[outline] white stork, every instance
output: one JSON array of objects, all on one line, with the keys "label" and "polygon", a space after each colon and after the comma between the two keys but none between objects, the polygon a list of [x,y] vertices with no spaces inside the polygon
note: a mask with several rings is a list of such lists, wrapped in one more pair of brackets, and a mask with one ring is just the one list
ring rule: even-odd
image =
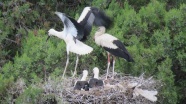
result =
[{"label": "white stork", "polygon": [[75,83],[74,90],[83,90],[84,88],[85,91],[89,91],[89,85],[87,80],[86,82],[87,74],[88,76],[88,72],[89,71],[85,70],[84,69],[82,79],[80,81],[76,81]]},{"label": "white stork", "polygon": [[98,87],[100,86],[104,86],[104,81],[99,79],[99,70],[96,66],[93,70],[94,77],[89,80],[89,88]]},{"label": "white stork", "polygon": [[79,55],[84,55],[88,54],[93,51],[93,48],[89,46],[78,40],[76,40],[76,43],[73,39],[73,36],[71,35],[67,35],[66,37],[64,33],[63,35],[63,31],[61,32],[55,31],[54,29],[50,29],[48,32],[49,37],[51,35],[57,36],[59,38],[64,40],[66,44],[67,57],[66,64],[63,74],[63,78],[66,72],[67,67],[69,62],[69,52],[71,52],[77,54],[77,56],[75,68],[73,76],[73,78],[76,74],[77,65],[79,60]]},{"label": "white stork", "polygon": [[110,55],[114,56],[113,57],[113,71],[112,69],[113,73],[112,78],[114,78],[114,70],[115,60],[115,56],[121,57],[125,59],[129,62],[133,62],[134,61],[133,59],[127,50],[122,42],[115,37],[109,34],[105,33],[105,28],[104,26],[100,26],[98,30],[96,32],[94,36],[95,42],[98,45],[104,48],[107,52],[108,56],[107,55],[108,59],[108,64],[107,69],[106,80],[107,78],[110,65]]},{"label": "white stork", "polygon": [[64,25],[64,30],[59,32],[53,29],[50,29],[49,31],[47,41],[49,38],[49,37],[53,35],[58,37],[59,38],[63,39],[66,43],[67,59],[65,69],[63,73],[63,77],[64,77],[69,61],[69,52],[72,52],[77,54],[77,58],[76,62],[75,69],[73,76],[77,75],[76,74],[76,70],[79,59],[79,55],[84,55],[90,53],[93,49],[90,47],[79,41],[81,41],[85,40],[88,35],[90,34],[92,27],[93,23],[94,24],[97,26],[102,26],[109,27],[109,26],[111,22],[110,18],[105,15],[105,13],[96,8],[92,7],[85,7],[78,21],[68,16],[63,13],[57,12],[54,13],[60,18]]}]

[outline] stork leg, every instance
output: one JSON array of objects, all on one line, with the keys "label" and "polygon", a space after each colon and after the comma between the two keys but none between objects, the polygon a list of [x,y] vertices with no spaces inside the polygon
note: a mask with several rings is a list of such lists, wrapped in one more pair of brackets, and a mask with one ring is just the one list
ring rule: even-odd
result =
[{"label": "stork leg", "polygon": [[74,73],[72,77],[74,77],[77,73],[77,71],[76,71],[79,60],[79,55],[77,55],[76,63]]},{"label": "stork leg", "polygon": [[114,73],[115,61],[115,57],[113,55],[113,68],[112,73],[113,71],[112,79],[114,79]]},{"label": "stork leg", "polygon": [[63,77],[64,79],[64,76],[66,72],[67,67],[69,62],[69,53],[67,53],[67,57],[65,69],[63,73],[62,79]]},{"label": "stork leg", "polygon": [[110,55],[111,54],[107,53],[108,57],[108,62],[107,69],[106,80],[109,72],[110,62]]}]

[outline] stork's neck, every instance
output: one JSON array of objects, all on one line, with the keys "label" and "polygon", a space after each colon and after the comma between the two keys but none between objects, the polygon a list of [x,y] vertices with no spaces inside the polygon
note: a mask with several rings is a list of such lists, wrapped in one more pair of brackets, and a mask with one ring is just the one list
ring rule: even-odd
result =
[{"label": "stork's neck", "polygon": [[99,30],[97,31],[96,31],[94,36],[96,40],[96,37],[98,37],[105,33],[105,30]]},{"label": "stork's neck", "polygon": [[101,42],[99,37],[103,34],[100,32],[96,32],[94,36],[95,42],[97,45],[101,45]]},{"label": "stork's neck", "polygon": [[61,31],[60,32],[55,30],[53,31],[53,35],[59,38],[64,39],[65,39],[64,33],[65,32]]},{"label": "stork's neck", "polygon": [[99,78],[99,73],[95,74],[94,73],[94,78],[100,79]]},{"label": "stork's neck", "polygon": [[83,75],[82,79],[80,80],[82,81],[86,81],[86,79],[87,75]]},{"label": "stork's neck", "polygon": [[99,36],[103,34],[102,32],[96,32],[95,35],[95,37]]}]

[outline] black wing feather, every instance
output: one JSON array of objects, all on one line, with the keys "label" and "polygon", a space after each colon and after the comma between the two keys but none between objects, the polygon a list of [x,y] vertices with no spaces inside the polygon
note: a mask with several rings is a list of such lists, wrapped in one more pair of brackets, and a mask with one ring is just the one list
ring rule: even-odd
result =
[{"label": "black wing feather", "polygon": [[95,87],[102,86],[104,85],[103,81],[95,78],[91,78],[89,82],[89,87],[91,88]]},{"label": "black wing feather", "polygon": [[[83,38],[81,40],[83,41],[83,40],[86,40],[87,36],[90,35],[90,33],[92,29],[92,25],[93,25],[94,19],[95,17],[91,17],[94,16],[94,15],[91,13],[91,11],[89,11],[85,17],[79,24],[81,24],[82,27],[83,27],[84,30],[84,35]],[[89,20],[90,18],[93,18],[93,20]],[[89,20],[89,21],[88,20]]]},{"label": "black wing feather", "polygon": [[103,47],[104,49],[115,56],[121,57],[125,59],[129,62],[133,62],[134,60],[133,59],[127,50],[122,42],[118,40],[114,40],[113,43],[114,44],[119,48],[113,49],[107,47]]},{"label": "black wing feather", "polygon": [[113,21],[109,18],[111,17],[106,16],[106,14],[102,11],[95,7],[91,7],[91,9],[93,13],[95,16],[94,25],[99,26],[103,26],[107,28],[109,28],[111,26],[112,22]]},{"label": "black wing feather", "polygon": [[82,39],[84,35],[84,31],[82,25],[77,22],[76,20],[70,17],[68,17],[69,19],[74,25],[77,30],[77,34],[78,33],[76,38],[79,40],[81,40]]},{"label": "black wing feather", "polygon": [[89,85],[87,81],[77,81],[75,86],[74,89],[75,90],[79,90],[84,89],[86,91],[90,90],[89,89]]}]

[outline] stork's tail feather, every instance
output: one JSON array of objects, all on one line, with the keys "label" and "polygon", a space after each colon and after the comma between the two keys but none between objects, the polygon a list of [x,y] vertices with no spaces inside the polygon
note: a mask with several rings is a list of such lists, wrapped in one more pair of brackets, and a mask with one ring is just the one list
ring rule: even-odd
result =
[{"label": "stork's tail feather", "polygon": [[130,62],[135,62],[133,58],[131,56],[131,58],[126,61]]},{"label": "stork's tail feather", "polygon": [[71,45],[70,49],[68,50],[71,52],[75,53],[79,55],[85,55],[91,53],[93,50],[93,48],[89,46],[78,40],[77,39],[75,44],[74,42],[71,43],[76,45]]}]

